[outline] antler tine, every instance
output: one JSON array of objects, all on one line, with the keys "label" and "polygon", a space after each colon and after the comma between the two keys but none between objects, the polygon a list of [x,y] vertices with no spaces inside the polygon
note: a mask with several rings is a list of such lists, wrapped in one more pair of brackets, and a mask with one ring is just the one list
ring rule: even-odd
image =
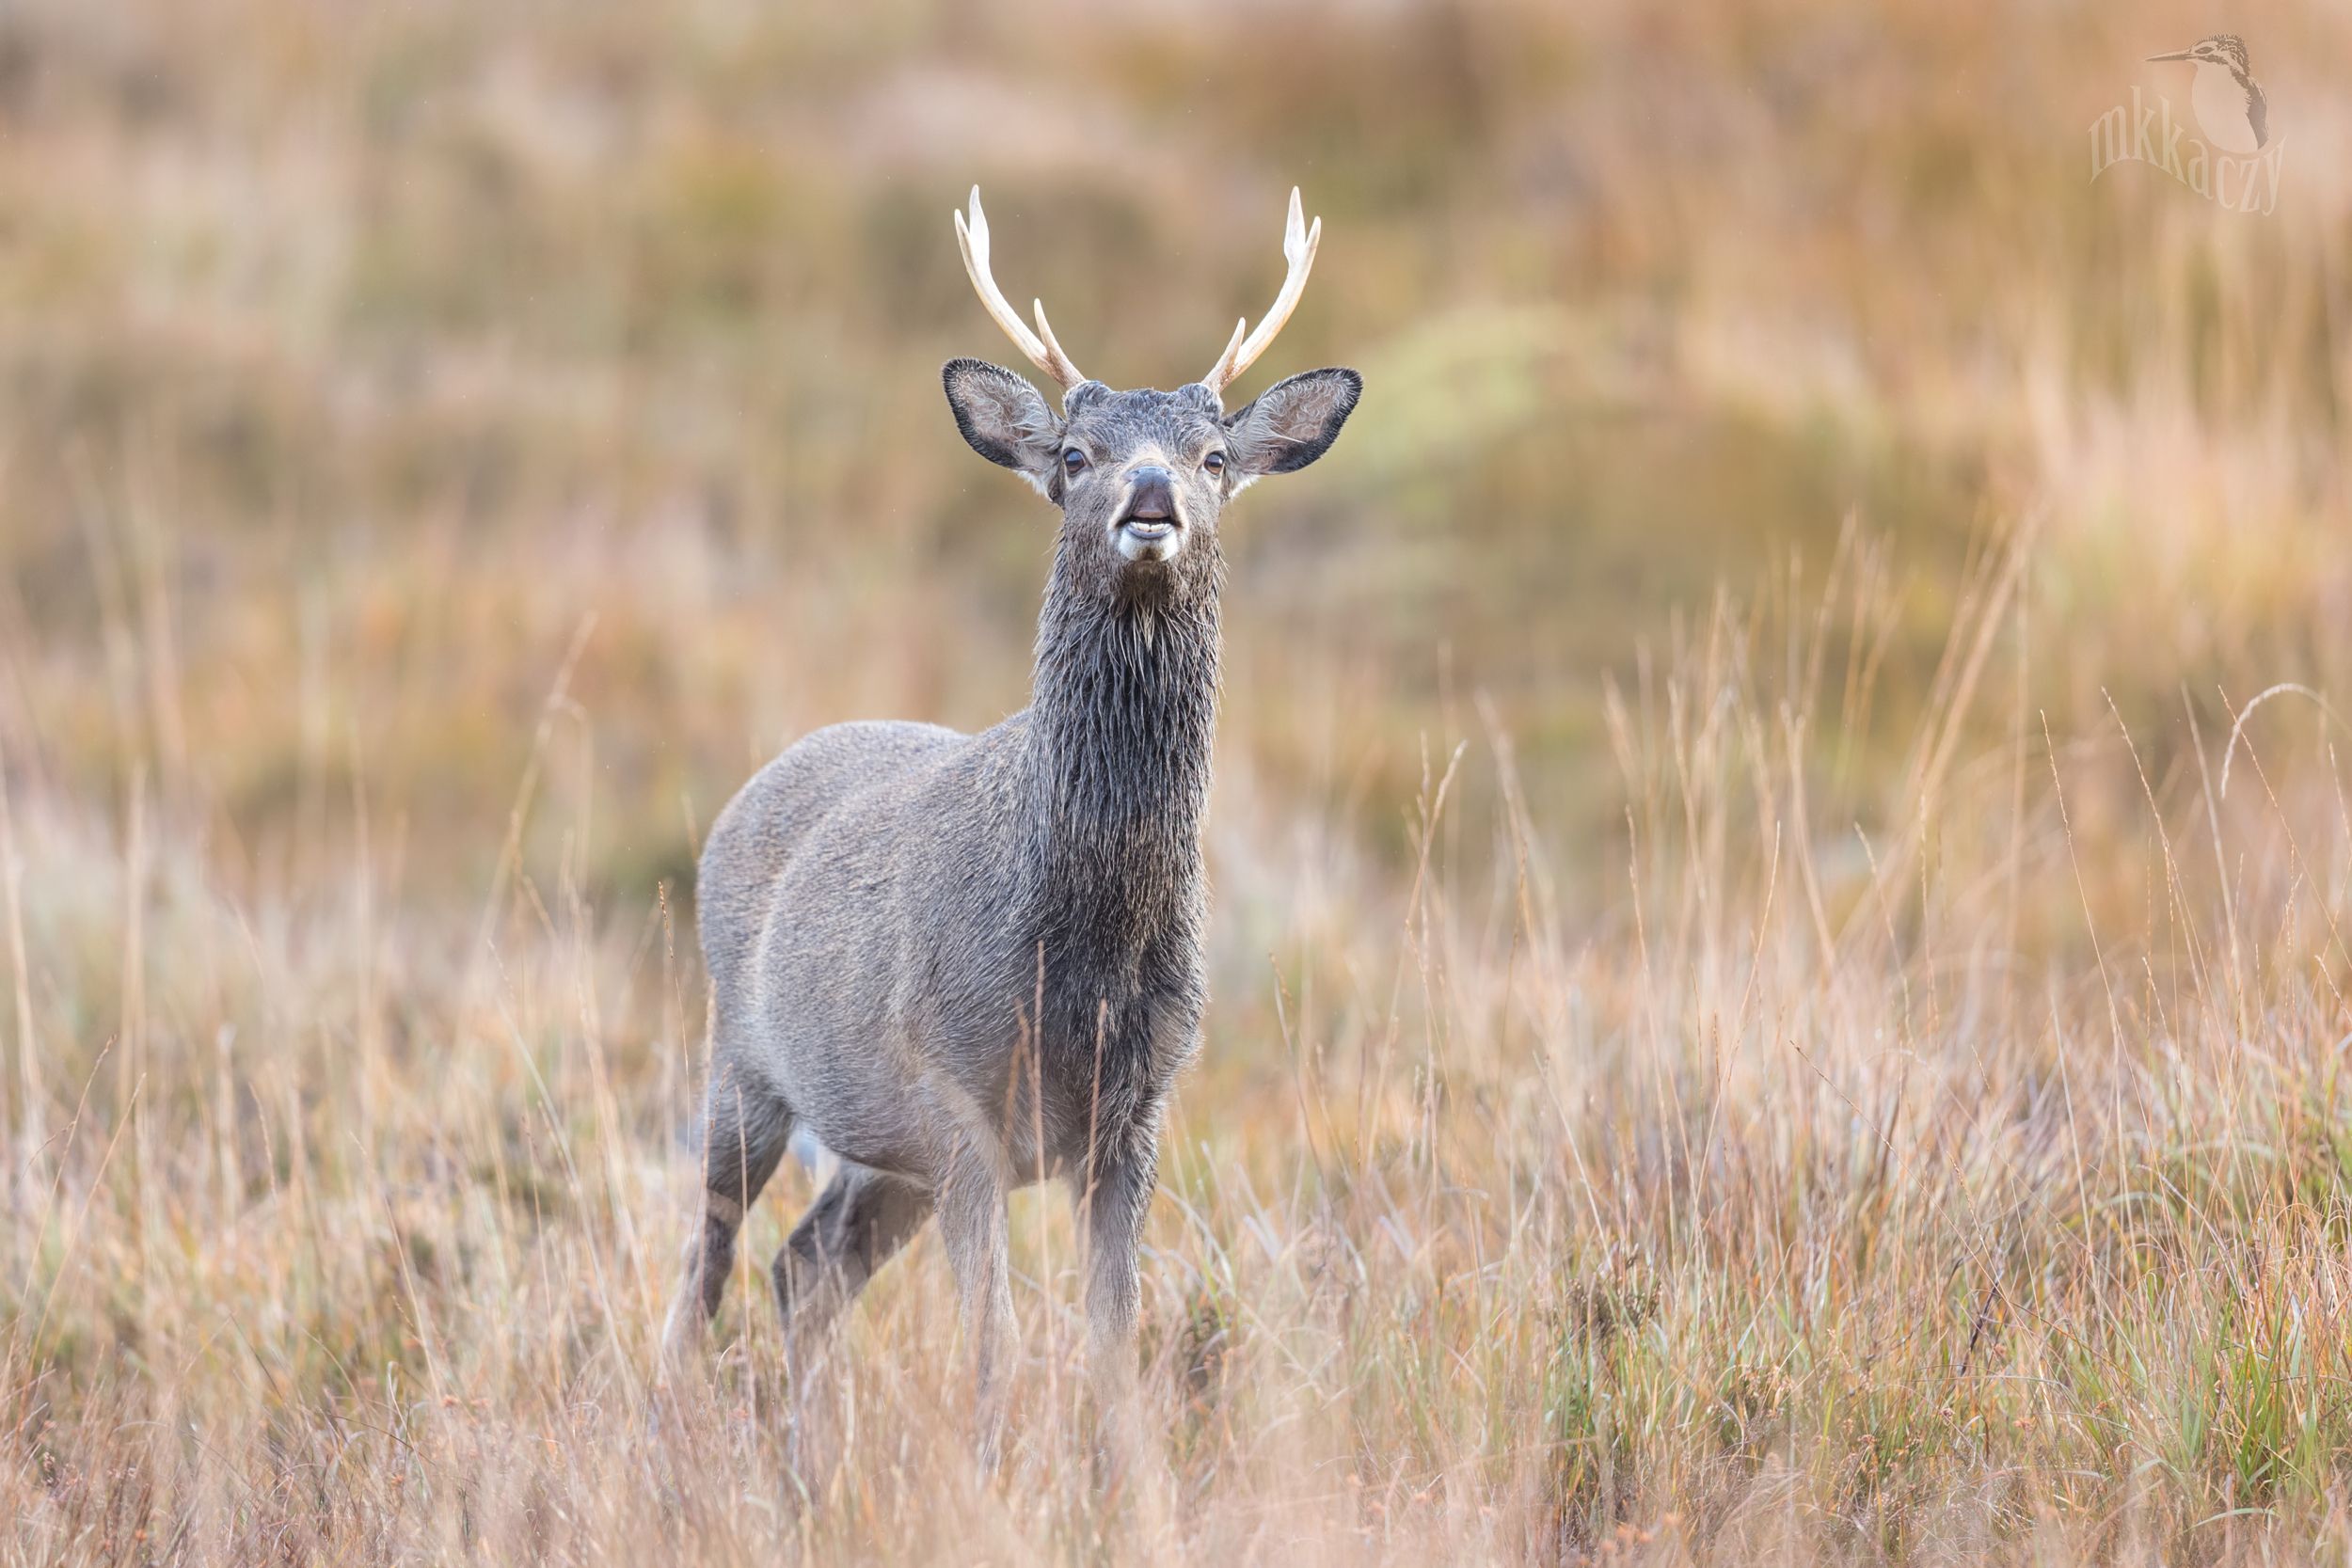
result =
[{"label": "antler tine", "polygon": [[1087,380],[1060,347],[1047,323],[1041,301],[1033,301],[1039,331],[1033,334],[995,284],[990,267],[990,235],[977,183],[970,193],[968,226],[963,212],[952,214],[957,239],[966,271],[986,310],[1039,370],[1053,377],[1066,391]]},{"label": "antler tine", "polygon": [[1204,384],[1220,392],[1224,387],[1239,371],[1232,363],[1245,340],[1248,322],[1245,317],[1237,319],[1235,328],[1208,376],[1204,378]]},{"label": "antler tine", "polygon": [[1076,386],[1088,378],[1076,368],[1059,345],[1049,324],[1041,299],[1033,299],[1033,309],[1038,332],[1050,362],[1041,365],[1067,388]]},{"label": "antler tine", "polygon": [[1234,335],[1202,383],[1219,394],[1258,358],[1284,326],[1302,294],[1319,245],[1321,225],[1318,215],[1310,228],[1304,220],[1299,189],[1295,186],[1290,198],[1282,249],[1288,265],[1287,275],[1272,308],[1247,338],[1242,335],[1246,321],[1237,325]]}]

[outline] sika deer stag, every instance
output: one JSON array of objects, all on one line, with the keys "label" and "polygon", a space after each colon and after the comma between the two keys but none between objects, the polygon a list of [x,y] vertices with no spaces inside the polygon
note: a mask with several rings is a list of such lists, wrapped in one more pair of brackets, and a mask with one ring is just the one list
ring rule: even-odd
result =
[{"label": "sika deer stag", "polygon": [[919,722],[849,722],[807,735],[757,773],[718,817],[699,866],[700,934],[714,993],[702,1222],[664,1338],[674,1359],[697,1344],[724,1291],[742,1218],[802,1128],[844,1162],[772,1263],[789,1364],[931,1214],[938,1213],[974,1360],[982,1463],[994,1461],[1010,1332],[1005,1215],[1009,1190],[1047,1174],[1071,1183],[1083,1227],[1092,1374],[1115,1464],[1133,1456],[1138,1239],[1155,1180],[1156,1141],[1171,1081],[1198,1049],[1205,996],[1202,942],[1207,899],[1201,848],[1218,681],[1219,519],[1227,502],[1260,476],[1301,468],[1328,450],[1360,394],[1356,372],[1327,368],[1289,378],[1229,415],[1221,394],[1268,346],[1297,303],[1320,240],[1291,193],[1281,292],[1253,333],[1243,323],[1206,376],[1175,391],[1117,390],[1082,375],[1055,339],[1040,302],[1033,334],[993,283],[978,190],[954,225],[967,272],[991,317],[1063,391],[1057,414],[1022,376],[972,358],[945,366],[945,391],[961,435],[978,453],[1032,483],[1063,515],[1036,642],[1033,705],[976,736]]}]

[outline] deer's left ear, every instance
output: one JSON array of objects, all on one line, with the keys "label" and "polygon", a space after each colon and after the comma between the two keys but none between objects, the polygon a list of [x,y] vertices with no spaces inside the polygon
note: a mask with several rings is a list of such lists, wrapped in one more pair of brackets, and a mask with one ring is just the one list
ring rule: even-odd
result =
[{"label": "deer's left ear", "polygon": [[964,358],[949,361],[943,370],[944,388],[960,430],[974,450],[991,461],[1016,471],[1042,492],[1047,490],[1064,427],[1031,384],[1013,372],[983,361]]},{"label": "deer's left ear", "polygon": [[1361,395],[1362,379],[1353,369],[1328,368],[1303,372],[1275,385],[1245,407],[1225,418],[1233,462],[1245,483],[1259,476],[1295,471],[1315,461],[1331,446]]}]

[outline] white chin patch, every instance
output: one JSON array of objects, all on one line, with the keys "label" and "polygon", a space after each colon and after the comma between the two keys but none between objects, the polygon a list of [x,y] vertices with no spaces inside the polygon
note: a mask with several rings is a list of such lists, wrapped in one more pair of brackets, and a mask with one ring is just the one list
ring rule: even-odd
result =
[{"label": "white chin patch", "polygon": [[1139,531],[1133,524],[1121,524],[1113,528],[1113,542],[1120,556],[1130,562],[1147,561],[1165,562],[1177,557],[1182,546],[1182,531],[1172,526],[1159,532]]}]

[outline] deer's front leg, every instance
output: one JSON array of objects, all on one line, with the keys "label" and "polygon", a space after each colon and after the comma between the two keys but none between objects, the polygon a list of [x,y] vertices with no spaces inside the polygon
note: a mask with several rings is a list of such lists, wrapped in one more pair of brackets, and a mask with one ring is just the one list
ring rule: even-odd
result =
[{"label": "deer's front leg", "polygon": [[938,1192],[938,1213],[943,1239],[957,1283],[961,1324],[975,1367],[977,1452],[981,1470],[992,1473],[996,1466],[1003,1421],[1007,1362],[1011,1353],[1013,1336],[1006,1232],[1007,1185],[994,1167],[976,1151],[959,1157]]},{"label": "deer's front leg", "polygon": [[1137,1327],[1140,1290],[1138,1257],[1143,1227],[1156,1181],[1156,1130],[1135,1127],[1096,1152],[1090,1185],[1082,1174],[1077,1197],[1088,1242],[1087,1291],[1090,1372],[1113,1484],[1139,1483],[1152,1496],[1165,1460],[1148,1446],[1136,1387]]}]

